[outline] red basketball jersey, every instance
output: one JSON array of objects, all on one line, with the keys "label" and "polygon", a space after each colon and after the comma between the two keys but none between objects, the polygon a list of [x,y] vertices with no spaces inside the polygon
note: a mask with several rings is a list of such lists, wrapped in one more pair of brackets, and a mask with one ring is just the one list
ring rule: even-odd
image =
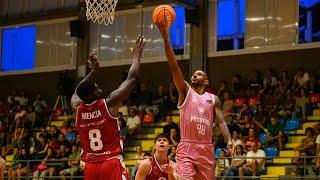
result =
[{"label": "red basketball jersey", "polygon": [[[146,180],[168,180],[168,174],[162,169],[154,156],[152,157],[150,157],[151,162],[152,162],[150,171],[146,177]],[[167,161],[168,163],[168,160]]]},{"label": "red basketball jersey", "polygon": [[81,155],[81,160],[85,162],[92,162],[103,161],[112,158],[116,156],[121,155],[122,151],[122,146],[117,118],[112,116],[109,112],[107,104],[105,99],[100,99],[90,104],[86,104],[82,103],[77,107],[76,118],[76,125],[80,135],[81,139],[80,141],[83,151]]}]

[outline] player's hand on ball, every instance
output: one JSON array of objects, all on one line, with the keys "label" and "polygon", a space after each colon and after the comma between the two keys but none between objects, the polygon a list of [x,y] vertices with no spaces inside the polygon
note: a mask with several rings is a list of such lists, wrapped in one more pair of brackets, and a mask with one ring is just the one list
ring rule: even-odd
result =
[{"label": "player's hand on ball", "polygon": [[89,68],[92,70],[97,70],[99,67],[99,62],[96,54],[94,53],[96,52],[91,52],[89,55],[87,62],[89,63]]},{"label": "player's hand on ball", "polygon": [[169,174],[173,174],[173,167],[169,164],[164,164],[163,167],[164,171],[168,174],[171,175]]},{"label": "player's hand on ball", "polygon": [[136,58],[141,58],[142,56],[143,50],[145,45],[145,41],[143,36],[139,35],[137,38],[136,42],[133,48],[133,56]]},{"label": "player's hand on ball", "polygon": [[156,25],[164,39],[164,40],[168,40],[169,38],[168,37],[167,26],[165,22],[155,22]]}]

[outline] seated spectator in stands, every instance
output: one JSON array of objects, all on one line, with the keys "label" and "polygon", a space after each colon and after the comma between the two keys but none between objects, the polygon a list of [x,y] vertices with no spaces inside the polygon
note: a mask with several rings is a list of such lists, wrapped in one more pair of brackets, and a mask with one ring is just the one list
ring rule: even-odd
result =
[{"label": "seated spectator in stands", "polygon": [[237,150],[234,148],[237,148],[235,147],[239,145],[243,146],[243,142],[239,137],[239,133],[237,131],[233,131],[232,134],[232,142],[234,150]]},{"label": "seated spectator in stands", "polygon": [[45,111],[45,110],[48,106],[46,102],[40,94],[39,93],[36,97],[36,99],[33,103],[34,109],[35,107],[35,112],[39,115],[41,116],[39,117],[43,117],[43,115]]},{"label": "seated spectator in stands", "polygon": [[15,96],[17,97],[17,100],[21,106],[25,108],[27,106],[28,102],[28,98],[25,93],[24,91],[21,91],[19,96]]},{"label": "seated spectator in stands", "polygon": [[[316,156],[320,156],[320,134],[319,134],[316,139]],[[319,173],[320,171],[320,157],[319,157],[317,158],[316,159],[316,166],[318,170]]]},{"label": "seated spectator in stands", "polygon": [[37,167],[37,170],[33,173],[34,179],[38,179],[36,178],[39,177],[44,178],[44,177],[49,175],[51,178],[54,174],[55,170],[55,168],[50,161],[55,159],[54,151],[50,148],[49,147],[47,153],[45,157],[42,161]]},{"label": "seated spectator in stands", "polygon": [[20,153],[19,148],[15,147],[13,150],[12,157],[13,155],[13,163],[12,161],[9,167],[8,172],[9,179],[14,179],[12,178],[16,176],[16,172],[15,174],[13,173],[18,171],[16,170],[18,170],[20,166],[19,163],[20,165],[19,159],[20,161]]},{"label": "seated spectator in stands", "polygon": [[176,129],[175,128],[171,128],[173,129],[170,129],[170,134],[169,138],[170,137],[169,141],[169,145],[172,146],[178,146],[178,145],[180,141],[180,137]]},{"label": "seated spectator in stands", "polygon": [[140,91],[137,97],[136,101],[136,105],[141,113],[142,112],[143,112],[145,108],[149,107],[152,103],[152,93],[148,90],[146,85],[145,83],[141,83],[140,86]]},{"label": "seated spectator in stands", "polygon": [[244,142],[245,152],[248,152],[252,150],[253,143],[254,144],[258,144],[259,140],[258,139],[255,135],[255,130],[252,128],[250,128],[249,131],[249,135],[245,137],[244,138]]},{"label": "seated spectator in stands", "polygon": [[274,115],[270,117],[271,123],[270,122],[267,126],[267,130],[266,143],[268,145],[277,145],[277,146],[280,151],[284,149],[284,136],[283,132],[284,128],[283,124],[281,124],[278,120],[278,118]]},{"label": "seated spectator in stands", "polygon": [[140,127],[141,121],[140,117],[139,117],[134,109],[130,109],[130,115],[127,120],[127,123],[126,123],[129,135],[131,135],[135,134]]},{"label": "seated spectator in stands", "polygon": [[14,133],[14,136],[12,138],[12,143],[14,147],[18,147],[21,148],[24,144],[25,132],[25,128],[22,128],[22,126],[21,126],[17,127],[17,128]]},{"label": "seated spectator in stands", "polygon": [[[263,83],[264,88],[265,87],[267,87],[269,83],[270,83],[271,86],[274,87],[276,86],[278,82],[277,79],[273,74],[271,68],[266,68],[265,71]],[[270,82],[268,82],[269,80]]]},{"label": "seated spectator in stands", "polygon": [[301,88],[299,91],[298,98],[297,96],[294,108],[295,110],[292,114],[292,118],[302,118],[305,122],[307,119],[307,115],[308,107],[310,104],[310,98],[307,93],[305,89]]},{"label": "seated spectator in stands", "polygon": [[0,118],[3,117],[8,116],[10,112],[10,109],[8,105],[6,104],[4,99],[2,98],[0,98]]},{"label": "seated spectator in stands", "polygon": [[48,139],[52,141],[57,139],[59,135],[59,133],[56,126],[55,125],[51,125],[50,128],[49,134],[48,135]]},{"label": "seated spectator in stands", "polygon": [[128,133],[126,127],[126,123],[124,119],[122,118],[118,118],[119,125],[120,129],[120,137],[121,139],[124,143],[125,145],[127,142],[127,135]]},{"label": "seated spectator in stands", "polygon": [[48,147],[49,149],[49,144],[46,140],[44,136],[45,135],[40,134],[39,137],[39,145],[40,143],[39,148],[39,154],[41,155],[47,153]]},{"label": "seated spectator in stands", "polygon": [[257,109],[255,113],[254,114],[254,121],[256,121],[260,124],[265,127],[266,123],[266,118],[268,114],[266,110],[264,108],[262,104],[259,104],[257,107]]},{"label": "seated spectator in stands", "polygon": [[36,118],[36,114],[34,110],[34,107],[32,105],[28,105],[28,107],[26,117],[27,123],[29,127],[33,128],[35,124]]},{"label": "seated spectator in stands", "polygon": [[[227,176],[238,176],[239,172],[239,168],[243,166],[244,165],[246,161],[245,156],[246,158],[246,154],[245,153],[242,145],[239,144],[235,146],[235,154],[231,159],[231,163],[229,167],[225,169],[224,174],[222,175]],[[227,178],[231,180],[236,179],[237,178],[231,177],[233,178]]]},{"label": "seated spectator in stands", "polygon": [[119,108],[118,115],[119,118],[119,115],[125,119],[125,121],[128,117],[129,113],[129,109],[127,105],[123,105],[123,106]]},{"label": "seated spectator in stands", "polygon": [[221,149],[220,156],[218,160],[216,162],[216,167],[215,172],[216,170],[215,174],[219,176],[223,176],[224,172],[224,170],[229,168],[229,159],[226,157],[228,157],[226,151],[223,149]]},{"label": "seated spectator in stands", "polygon": [[274,94],[275,86],[277,85],[273,86],[272,85],[272,79],[270,78],[266,78],[265,81],[264,85],[260,88],[259,93],[261,97],[262,95],[262,97],[267,95],[272,96]]},{"label": "seated spectator in stands", "polygon": [[170,103],[170,109],[177,109],[178,99],[178,92],[174,84],[172,83],[170,83],[169,87]]},{"label": "seated spectator in stands", "polygon": [[171,146],[170,155],[169,153],[168,158],[174,162],[176,162],[175,156],[176,158],[176,152],[177,146]]},{"label": "seated spectator in stands", "polygon": [[22,123],[26,117],[27,112],[23,109],[21,105],[17,105],[17,107],[14,119],[15,119],[15,122],[18,123],[18,121],[22,121],[20,122]]},{"label": "seated spectator in stands", "polygon": [[253,90],[255,93],[256,95],[258,92],[259,88],[262,84],[262,83],[259,77],[259,72],[256,70],[255,70],[251,72],[251,76],[248,82],[249,86],[249,89]]},{"label": "seated spectator in stands", "polygon": [[153,106],[149,108],[152,110],[152,111],[154,115],[158,114],[160,110],[161,105],[166,104],[169,99],[168,95],[164,90],[164,88],[161,84],[160,86],[159,84],[157,93],[153,96],[152,103]]},{"label": "seated spectator in stands", "polygon": [[280,99],[279,110],[281,110],[277,113],[282,117],[287,118],[287,117],[291,117],[291,115],[293,111],[295,103],[295,98],[292,93],[291,89],[287,89],[286,91],[286,95]]},{"label": "seated spectator in stands", "polygon": [[293,88],[295,89],[300,88],[304,88],[310,90],[310,75],[306,72],[304,72],[302,68],[299,68],[297,71],[297,72],[294,78]]},{"label": "seated spectator in stands", "polygon": [[[298,146],[294,148],[295,154],[295,156],[315,156],[316,152],[315,141],[316,143],[316,137],[313,135],[315,134],[313,128],[309,127],[305,130],[306,137],[302,139]],[[295,158],[293,160],[294,163],[303,164],[303,159],[299,159]],[[307,162],[309,162],[313,159],[307,158]]]},{"label": "seated spectator in stands", "polygon": [[78,146],[77,145],[73,145],[72,148],[72,152],[69,156],[68,159],[68,168],[64,169],[59,172],[59,175],[62,176],[61,179],[67,179],[63,176],[73,176],[77,174],[79,170],[80,158],[80,154],[78,150]]},{"label": "seated spectator in stands", "polygon": [[225,120],[227,124],[230,124],[232,120],[233,106],[233,101],[234,100],[230,99],[230,96],[229,92],[224,92],[223,94],[222,109]]},{"label": "seated spectator in stands", "polygon": [[236,97],[240,97],[243,92],[243,86],[241,82],[241,78],[240,74],[237,74],[233,76],[232,81],[232,90],[235,96]]},{"label": "seated spectator in stands", "polygon": [[222,81],[220,84],[220,88],[218,89],[217,96],[221,99],[223,99],[224,93],[226,92],[230,93],[231,91],[228,87],[228,86],[226,81]]},{"label": "seated spectator in stands", "polygon": [[176,130],[179,136],[180,134],[180,129],[178,125],[178,123],[177,125],[174,121],[173,123],[172,116],[168,115],[165,119],[167,124],[165,125],[163,129],[163,133],[168,135],[168,136],[170,135],[170,131],[172,128],[176,129]]},{"label": "seated spectator in stands", "polygon": [[137,145],[136,148],[136,152],[134,158],[136,161],[134,168],[133,166],[131,172],[131,176],[134,176],[141,162],[144,158],[144,154],[142,152],[142,147],[141,145]]},{"label": "seated spectator in stands", "polygon": [[[148,159],[146,158],[151,158],[152,156],[152,154],[147,152],[148,153],[144,153],[143,158],[141,161],[140,159],[138,164],[140,164],[142,161],[143,160]],[[139,165],[138,165],[134,172],[132,172],[132,176],[131,179],[134,180],[138,169]]]},{"label": "seated spectator in stands", "polygon": [[249,106],[247,102],[245,102],[242,107],[240,111],[237,116],[237,122],[235,123],[242,124],[244,123],[244,119],[246,115],[248,115],[250,111]]},{"label": "seated spectator in stands", "polygon": [[[265,173],[265,161],[266,155],[264,151],[258,148],[258,145],[255,141],[252,145],[252,150],[248,152],[247,151],[246,159],[246,163],[241,167],[239,167],[239,173],[240,179],[244,179],[243,175],[244,176],[260,176],[260,175]],[[253,159],[254,158],[256,159]]]},{"label": "seated spectator in stands", "polygon": [[291,87],[292,82],[287,71],[281,71],[281,75],[280,79],[278,83],[281,82],[283,85],[285,89],[290,89]]},{"label": "seated spectator in stands", "polygon": [[252,121],[252,116],[247,114],[247,115],[244,116],[243,123],[244,124],[240,125],[241,131],[242,136],[245,137],[249,135],[249,130],[252,129],[256,129],[255,126]]},{"label": "seated spectator in stands", "polygon": [[24,176],[28,173],[28,169],[26,160],[30,160],[30,157],[27,152],[25,148],[22,148],[21,150],[21,154],[19,158],[22,162],[19,162],[18,168],[16,170],[12,171],[12,176],[14,180],[14,177],[18,177],[19,180],[22,177],[20,176]]}]

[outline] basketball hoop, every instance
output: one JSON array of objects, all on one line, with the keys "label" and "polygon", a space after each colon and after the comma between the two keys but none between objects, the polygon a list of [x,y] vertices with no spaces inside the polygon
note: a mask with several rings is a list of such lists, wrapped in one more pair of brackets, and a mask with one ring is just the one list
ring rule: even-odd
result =
[{"label": "basketball hoop", "polygon": [[94,21],[92,22],[97,22],[100,24],[104,23],[105,25],[112,24],[115,18],[115,10],[118,0],[85,0],[87,9],[86,10],[86,14],[87,20]]}]

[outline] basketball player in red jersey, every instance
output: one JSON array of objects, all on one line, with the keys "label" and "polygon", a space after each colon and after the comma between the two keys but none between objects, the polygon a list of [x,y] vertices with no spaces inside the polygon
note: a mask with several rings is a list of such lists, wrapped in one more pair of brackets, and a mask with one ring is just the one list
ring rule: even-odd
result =
[{"label": "basketball player in red jersey", "polygon": [[84,180],[104,180],[108,179],[113,180],[122,180],[128,178],[122,159],[122,145],[117,118],[118,109],[122,105],[122,101],[128,97],[135,84],[140,67],[140,61],[145,43],[143,38],[139,36],[136,41],[133,51],[133,61],[126,80],[121,84],[119,88],[111,93],[107,99],[102,98],[101,91],[93,81],[93,78],[97,71],[99,64],[96,56],[92,53],[89,57],[89,63],[91,71],[84,80],[79,83],[71,100],[71,103],[76,110],[76,125],[81,138],[81,146],[83,151],[81,155],[81,160],[85,162],[84,173]]},{"label": "basketball player in red jersey", "polygon": [[230,151],[232,151],[232,144],[231,137],[222,112],[221,109],[221,104],[218,97],[205,91],[205,89],[208,84],[208,76],[204,71],[200,70],[195,71],[192,76],[190,85],[186,82],[180,69],[170,43],[165,23],[155,23],[163,37],[164,41],[166,55],[168,59],[168,63],[172,74],[174,83],[179,93],[178,106],[180,114],[180,128],[181,140],[176,150],[177,172],[177,176],[181,179],[211,180],[215,178],[214,173],[214,148],[212,142],[212,129],[214,123],[217,123],[225,139]]},{"label": "basketball player in red jersey", "polygon": [[172,161],[168,159],[168,151],[170,147],[169,144],[169,140],[166,134],[159,134],[155,140],[155,154],[151,157],[142,161],[138,168],[137,174],[136,175],[135,180],[174,180],[175,178],[173,174],[174,173],[174,169],[175,163]]}]

